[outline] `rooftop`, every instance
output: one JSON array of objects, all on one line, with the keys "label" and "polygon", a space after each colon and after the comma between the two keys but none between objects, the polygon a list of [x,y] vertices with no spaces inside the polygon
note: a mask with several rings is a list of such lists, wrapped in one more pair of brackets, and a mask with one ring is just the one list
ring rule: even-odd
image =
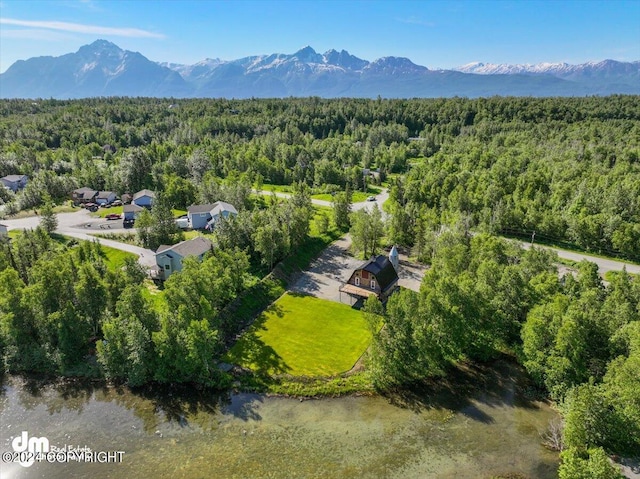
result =
[{"label": "rooftop", "polygon": [[147,189],[142,189],[144,190],[139,191],[133,195],[133,198],[134,200],[139,198],[143,196],[148,196],[152,198],[155,198],[156,194],[152,191]]},{"label": "rooftop", "polygon": [[371,273],[375,276],[382,291],[384,291],[398,280],[398,275],[393,265],[387,256],[381,255],[364,263],[359,269],[367,271]]},{"label": "rooftop", "polygon": [[161,245],[156,252],[156,254],[170,251],[174,252],[182,257],[191,256],[200,256],[213,248],[213,245],[211,241],[203,237],[197,237],[193,239],[184,241],[172,246],[166,245]]}]

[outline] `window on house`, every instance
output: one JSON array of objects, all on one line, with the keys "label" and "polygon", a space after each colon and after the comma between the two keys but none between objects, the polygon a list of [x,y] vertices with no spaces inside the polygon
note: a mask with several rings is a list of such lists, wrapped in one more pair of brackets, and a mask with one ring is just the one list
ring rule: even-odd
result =
[{"label": "window on house", "polygon": [[369,275],[370,274],[366,271],[362,271],[362,278],[364,279],[368,279]]},{"label": "window on house", "polygon": [[355,284],[356,286],[360,286],[360,278],[361,277],[357,276],[355,278]]},{"label": "window on house", "polygon": [[169,270],[170,269],[170,265],[165,265],[165,270]]},{"label": "window on house", "polygon": [[371,285],[371,289],[374,290],[375,290],[376,284],[375,280],[373,279],[372,278],[370,285]]}]

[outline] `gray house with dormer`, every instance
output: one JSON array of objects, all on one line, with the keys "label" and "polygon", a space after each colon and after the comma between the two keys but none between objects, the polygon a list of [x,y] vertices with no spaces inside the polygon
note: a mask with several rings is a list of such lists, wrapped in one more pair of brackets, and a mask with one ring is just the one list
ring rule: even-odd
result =
[{"label": "gray house with dormer", "polygon": [[189,256],[194,256],[201,260],[207,252],[213,248],[212,242],[204,237],[197,237],[190,240],[184,241],[172,246],[163,245],[158,248],[156,252],[156,267],[151,270],[151,275],[153,279],[166,280],[174,271],[181,271],[183,259]]}]

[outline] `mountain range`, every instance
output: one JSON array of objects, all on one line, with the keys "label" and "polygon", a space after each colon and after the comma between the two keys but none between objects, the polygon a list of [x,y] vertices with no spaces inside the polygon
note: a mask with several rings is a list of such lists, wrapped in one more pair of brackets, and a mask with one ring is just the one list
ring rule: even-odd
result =
[{"label": "mountain range", "polygon": [[575,96],[621,94],[640,94],[640,62],[621,62],[610,60],[574,65],[563,63],[545,63],[533,65],[516,65],[473,63],[449,70],[431,70],[402,57],[385,57],[372,61],[363,60],[345,51],[330,50],[321,55],[308,46],[292,54],[277,54],[251,56],[235,60],[206,59],[193,65],[153,62],[137,52],[127,51],[108,41],[99,40],[81,47],[77,52],[55,57],[37,57],[16,62],[0,75],[0,98],[55,98],[59,99],[107,96],[188,97],[223,97],[232,98],[297,96],[391,98],[426,97],[547,96]]}]

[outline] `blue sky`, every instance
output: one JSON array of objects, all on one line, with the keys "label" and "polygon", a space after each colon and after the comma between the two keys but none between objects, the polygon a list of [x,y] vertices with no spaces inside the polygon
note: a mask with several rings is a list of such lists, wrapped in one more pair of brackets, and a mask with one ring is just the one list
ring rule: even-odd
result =
[{"label": "blue sky", "polygon": [[0,71],[4,71],[16,60],[45,55],[57,56],[77,51],[79,47],[100,38],[109,40],[126,49],[140,52],[151,60],[191,64],[208,57],[229,60],[250,55],[272,53],[292,53],[308,44],[321,53],[331,49],[344,50],[370,61],[383,56],[403,56],[430,68],[449,68],[475,61],[495,63],[582,62],[609,59],[625,61],[640,60],[640,0],[624,1],[577,0],[573,1],[427,1],[349,1],[345,0],[251,1],[213,0],[188,1],[16,0],[0,0]]}]

